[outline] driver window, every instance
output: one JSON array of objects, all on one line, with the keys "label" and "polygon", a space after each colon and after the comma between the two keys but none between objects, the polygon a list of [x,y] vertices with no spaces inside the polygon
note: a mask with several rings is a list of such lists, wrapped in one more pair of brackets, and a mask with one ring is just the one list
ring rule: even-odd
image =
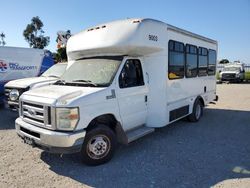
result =
[{"label": "driver window", "polygon": [[120,88],[124,88],[140,86],[144,85],[143,76],[143,74],[141,64],[139,60],[135,59],[129,59],[131,60],[127,60],[120,74],[119,79],[119,84]]}]

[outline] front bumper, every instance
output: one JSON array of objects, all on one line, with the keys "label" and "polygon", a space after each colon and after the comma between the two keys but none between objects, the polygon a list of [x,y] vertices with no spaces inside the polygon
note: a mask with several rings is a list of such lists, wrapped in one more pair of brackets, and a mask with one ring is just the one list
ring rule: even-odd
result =
[{"label": "front bumper", "polygon": [[19,136],[24,139],[28,138],[32,140],[33,144],[33,146],[35,146],[39,148],[48,152],[55,153],[72,153],[79,152],[81,149],[86,133],[85,131],[71,132],[63,132],[53,131],[34,126],[25,122],[20,118],[20,117],[16,119],[15,123],[16,131]]},{"label": "front bumper", "polygon": [[240,78],[221,78],[221,81],[235,81],[240,80]]},{"label": "front bumper", "polygon": [[237,77],[236,74],[231,74],[225,73],[221,75],[221,81],[235,81],[240,80],[240,77]]}]

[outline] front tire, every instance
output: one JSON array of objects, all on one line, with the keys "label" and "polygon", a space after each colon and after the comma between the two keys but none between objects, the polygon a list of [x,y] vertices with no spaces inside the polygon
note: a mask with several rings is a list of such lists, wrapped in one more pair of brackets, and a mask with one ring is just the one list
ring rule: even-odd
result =
[{"label": "front tire", "polygon": [[191,114],[188,116],[188,120],[192,122],[196,122],[199,121],[199,120],[203,114],[203,105],[199,99],[196,99],[196,100],[193,106],[193,110]]},{"label": "front tire", "polygon": [[108,162],[113,156],[115,150],[116,144],[116,136],[113,131],[108,127],[104,125],[96,125],[98,126],[88,131],[84,140],[84,141],[81,152],[83,162],[88,165],[94,166],[102,164]]}]

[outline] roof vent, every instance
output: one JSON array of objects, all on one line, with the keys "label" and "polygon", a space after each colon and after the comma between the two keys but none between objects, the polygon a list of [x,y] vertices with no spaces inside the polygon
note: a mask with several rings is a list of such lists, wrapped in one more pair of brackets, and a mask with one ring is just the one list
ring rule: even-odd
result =
[{"label": "roof vent", "polygon": [[134,20],[133,23],[140,23],[142,21],[138,20]]},{"label": "roof vent", "polygon": [[88,31],[93,31],[95,29],[92,28],[90,29],[86,30]]},{"label": "roof vent", "polygon": [[88,32],[91,31],[101,29],[106,28],[106,25],[102,25],[104,26],[99,26],[95,28],[91,28],[87,30]]}]

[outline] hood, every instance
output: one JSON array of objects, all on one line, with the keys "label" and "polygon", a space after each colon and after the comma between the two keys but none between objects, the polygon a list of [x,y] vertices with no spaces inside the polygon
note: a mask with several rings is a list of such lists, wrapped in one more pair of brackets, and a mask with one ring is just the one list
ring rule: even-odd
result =
[{"label": "hood", "polygon": [[56,101],[60,104],[66,104],[73,99],[91,94],[101,90],[103,90],[106,88],[92,87],[83,87],[67,86],[53,85],[49,85],[51,86],[47,86],[30,90],[24,93],[24,95],[28,97],[29,96],[39,97],[51,99],[51,100]]},{"label": "hood", "polygon": [[26,88],[33,85],[34,84],[36,84],[50,81],[55,80],[57,80],[57,78],[53,77],[44,77],[40,76],[42,77],[33,77],[20,79],[9,81],[5,86],[5,87],[18,88]]}]

